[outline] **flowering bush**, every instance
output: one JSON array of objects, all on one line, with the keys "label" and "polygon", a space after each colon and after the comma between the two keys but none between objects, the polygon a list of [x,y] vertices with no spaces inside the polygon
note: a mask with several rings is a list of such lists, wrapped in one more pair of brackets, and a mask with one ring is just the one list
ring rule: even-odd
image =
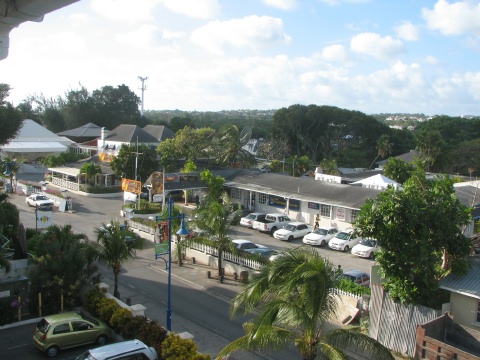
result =
[{"label": "flowering bush", "polygon": [[20,309],[29,304],[29,300],[28,298],[24,299],[20,299],[19,297],[15,295],[10,303],[10,306],[15,309],[18,310],[20,307]]}]

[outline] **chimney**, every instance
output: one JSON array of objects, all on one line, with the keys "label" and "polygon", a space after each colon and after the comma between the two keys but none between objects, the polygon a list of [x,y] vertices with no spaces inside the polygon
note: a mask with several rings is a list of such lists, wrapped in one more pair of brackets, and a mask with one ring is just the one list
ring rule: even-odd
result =
[{"label": "chimney", "polygon": [[104,141],[105,139],[106,131],[105,127],[102,127],[101,130],[101,140]]}]

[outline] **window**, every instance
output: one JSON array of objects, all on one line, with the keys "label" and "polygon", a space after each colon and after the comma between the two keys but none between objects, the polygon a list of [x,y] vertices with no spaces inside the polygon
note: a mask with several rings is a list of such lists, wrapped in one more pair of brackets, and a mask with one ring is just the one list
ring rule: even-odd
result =
[{"label": "window", "polygon": [[259,193],[258,196],[258,200],[259,204],[263,204],[262,205],[266,204],[268,200],[268,196],[267,194]]},{"label": "window", "polygon": [[331,206],[323,204],[320,204],[320,213],[322,217],[325,217],[330,218]]},{"label": "window", "polygon": [[64,323],[56,326],[53,331],[53,334],[61,334],[70,332],[70,328],[69,323]]},{"label": "window", "polygon": [[73,331],[82,331],[90,329],[90,324],[87,323],[82,321],[75,321],[71,323],[73,324],[72,325]]},{"label": "window", "polygon": [[350,222],[354,222],[357,218],[359,213],[359,210],[351,210],[350,221]]},{"label": "window", "polygon": [[230,195],[232,199],[240,200],[241,198],[241,196],[240,189],[234,188],[231,189],[231,193]]},{"label": "window", "polygon": [[480,302],[477,302],[477,309],[476,318],[476,322],[480,323]]}]

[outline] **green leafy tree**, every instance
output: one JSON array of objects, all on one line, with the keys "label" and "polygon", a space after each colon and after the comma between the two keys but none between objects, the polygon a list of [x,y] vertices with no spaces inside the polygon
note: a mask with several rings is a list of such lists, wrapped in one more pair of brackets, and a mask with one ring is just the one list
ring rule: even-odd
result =
[{"label": "green leafy tree", "polygon": [[222,195],[224,191],[224,183],[225,179],[218,175],[215,175],[207,169],[200,173],[200,179],[206,182],[208,189],[208,194],[209,198],[213,201],[217,201]]},{"label": "green leafy tree", "polygon": [[181,157],[180,152],[175,143],[175,139],[170,138],[161,142],[157,147],[156,151],[159,155],[160,159],[160,163],[167,172],[172,172],[176,170],[178,161]]},{"label": "green leafy tree", "polygon": [[[126,178],[135,180],[135,170],[141,181],[145,181],[154,171],[158,171],[159,166],[156,151],[150,148],[150,146],[144,144],[138,145],[138,150],[136,144],[125,144],[122,145],[118,154],[110,163],[110,167],[114,171],[116,176],[120,177],[124,176]],[[136,153],[139,153],[137,157]]]},{"label": "green leafy tree", "polygon": [[7,84],[0,83],[0,127],[2,130],[0,136],[0,145],[3,145],[7,143],[17,135],[22,125],[22,121],[23,119],[20,112],[10,103],[6,101],[11,89],[9,85]]},{"label": "green leafy tree", "polygon": [[93,162],[86,163],[81,166],[80,171],[81,174],[85,174],[88,182],[93,185],[94,183],[95,185],[95,178],[97,174],[101,174],[102,172],[101,167]]},{"label": "green leafy tree", "polygon": [[[408,163],[401,159],[392,157],[387,160],[384,166],[384,175],[389,178],[401,184],[405,183],[412,175],[414,172],[415,168],[413,164]],[[420,165],[420,163],[417,164]]]},{"label": "green leafy tree", "polygon": [[313,169],[314,167],[313,162],[306,156],[297,157],[299,156],[292,156],[294,157],[287,158],[286,161],[285,167],[285,171],[291,174],[296,177],[302,176],[304,174],[309,170]]},{"label": "green leafy tree", "polygon": [[390,154],[392,150],[393,144],[391,143],[390,136],[385,134],[383,134],[378,138],[376,147],[377,149],[377,155],[370,165],[369,169],[371,169],[373,165],[374,165],[378,158],[384,158]]},{"label": "green leafy tree", "polygon": [[238,206],[232,203],[228,195],[224,192],[220,202],[218,198],[207,196],[207,201],[194,211],[195,224],[197,228],[204,231],[207,235],[206,237],[195,238],[191,240],[193,241],[205,243],[215,248],[218,253],[218,276],[223,283],[223,255],[225,251],[230,251],[234,252],[235,248],[232,243],[231,238],[229,235],[231,226],[239,221],[240,213]]},{"label": "green leafy tree", "polygon": [[214,146],[214,150],[217,164],[225,166],[246,168],[256,165],[255,156],[243,148],[244,143],[240,137],[241,133],[239,129],[236,125],[231,125],[219,132],[215,140]]},{"label": "green leafy tree", "polygon": [[142,127],[148,124],[146,118],[142,117],[139,110],[139,106],[141,101],[139,97],[126,86],[123,84],[116,87],[110,86],[105,86],[92,92],[91,98],[93,102],[93,109],[94,109],[92,121],[98,125],[109,129],[113,129],[122,124],[133,124]]},{"label": "green leafy tree", "polygon": [[322,169],[324,174],[332,175],[336,175],[339,173],[337,164],[336,159],[329,159],[325,158],[320,162],[320,166]]},{"label": "green leafy tree", "polygon": [[176,133],[178,131],[185,128],[185,127],[189,127],[193,129],[197,128],[191,118],[187,117],[173,117],[170,121],[168,125],[169,129]]},{"label": "green leafy tree", "polygon": [[443,170],[443,167],[446,156],[446,145],[439,131],[434,130],[432,131],[422,131],[417,133],[416,136],[417,149],[420,151],[420,157],[425,164],[427,170],[432,171],[439,171]]},{"label": "green leafy tree", "polygon": [[256,350],[260,348],[268,348],[279,349],[293,343],[301,354],[302,359],[309,360],[320,359],[344,359],[348,358],[342,350],[353,345],[371,359],[393,359],[390,351],[373,339],[357,330],[345,329],[328,330],[326,326],[336,315],[338,303],[336,296],[332,291],[336,284],[334,268],[332,264],[321,256],[314,249],[296,248],[284,252],[278,259],[265,265],[252,278],[242,291],[232,299],[232,317],[241,311],[245,314],[252,314],[254,319],[244,324],[245,335],[231,343],[221,350],[219,357],[225,356],[236,350]]},{"label": "green leafy tree", "polygon": [[53,224],[43,233],[28,239],[28,250],[32,255],[34,265],[29,269],[30,293],[35,295],[30,300],[30,309],[36,313],[38,306],[37,294],[42,293],[43,312],[48,314],[58,312],[60,308],[60,298],[62,294],[66,309],[72,309],[80,303],[80,289],[84,282],[99,282],[99,277],[94,260],[94,255],[85,234],[77,234],[73,233],[71,225],[58,226]]},{"label": "green leafy tree", "polygon": [[[112,269],[114,276],[114,295],[119,298],[118,285],[118,280],[121,268],[123,264],[134,259],[135,257],[135,249],[141,249],[143,246],[143,240],[130,231],[121,229],[118,222],[113,221],[108,225],[104,224],[99,228],[95,230],[97,237],[97,242],[93,244],[96,258],[102,263],[106,264],[108,267]],[[127,241],[130,237],[134,241]]]},{"label": "green leafy tree", "polygon": [[379,194],[377,198],[368,200],[362,208],[354,224],[362,236],[376,238],[381,249],[376,255],[376,260],[380,266],[380,272],[384,279],[383,285],[393,299],[408,304],[419,304],[432,307],[438,307],[439,295],[438,282],[446,269],[459,274],[466,270],[466,259],[471,247],[470,240],[461,233],[470,219],[470,209],[460,203],[454,192],[453,181],[447,177],[435,181],[426,179],[424,172],[418,168],[413,176],[404,183],[403,190],[397,190],[391,187]]},{"label": "green leafy tree", "polygon": [[191,160],[195,163],[199,157],[207,156],[212,143],[212,139],[215,134],[215,130],[211,128],[207,128],[195,129],[191,127],[186,127],[179,130],[175,137],[175,145],[180,156],[187,161]]},{"label": "green leafy tree", "polygon": [[198,353],[198,346],[192,340],[188,339],[182,339],[180,336],[173,333],[169,333],[171,334],[166,338],[162,344],[162,349],[161,354],[164,359],[189,360],[209,360],[211,359],[210,355],[206,354],[202,354]]}]

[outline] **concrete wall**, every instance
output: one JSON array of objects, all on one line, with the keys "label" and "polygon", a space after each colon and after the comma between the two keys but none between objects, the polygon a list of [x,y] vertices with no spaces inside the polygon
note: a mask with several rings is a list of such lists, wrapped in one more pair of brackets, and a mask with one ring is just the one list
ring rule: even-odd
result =
[{"label": "concrete wall", "polygon": [[476,320],[477,303],[479,300],[474,298],[451,292],[450,297],[451,309],[451,313],[454,317],[456,323],[473,329],[480,330],[480,323],[475,324]]}]

